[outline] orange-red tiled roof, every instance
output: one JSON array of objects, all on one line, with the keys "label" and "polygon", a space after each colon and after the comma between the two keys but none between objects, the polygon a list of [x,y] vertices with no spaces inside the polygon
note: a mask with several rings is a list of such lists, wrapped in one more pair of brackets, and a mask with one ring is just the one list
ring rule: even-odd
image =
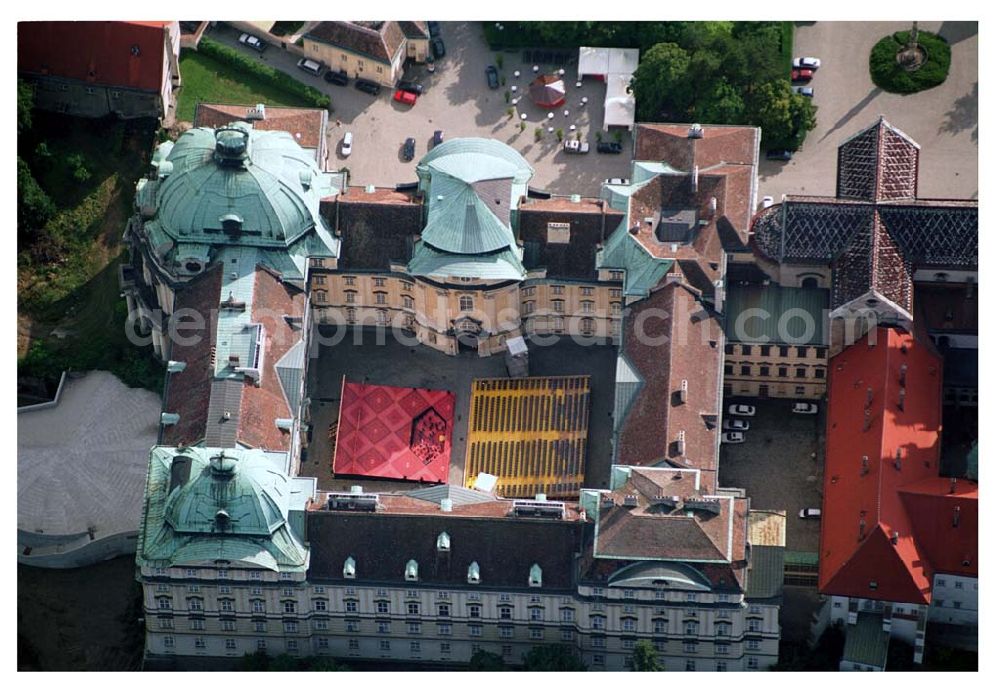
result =
[{"label": "orange-red tiled roof", "polygon": [[[938,570],[975,576],[977,569],[975,508],[961,509],[957,526],[953,526],[951,510],[961,501],[974,501],[979,494],[964,480],[958,480],[959,495],[949,494],[950,481],[938,478],[941,419],[942,364],[939,356],[909,333],[880,327],[873,333],[875,340],[870,346],[865,336],[830,361],[826,465],[820,551],[819,589],[822,593],[901,602],[930,603],[933,575]],[[900,390],[906,388],[900,408]]]}]

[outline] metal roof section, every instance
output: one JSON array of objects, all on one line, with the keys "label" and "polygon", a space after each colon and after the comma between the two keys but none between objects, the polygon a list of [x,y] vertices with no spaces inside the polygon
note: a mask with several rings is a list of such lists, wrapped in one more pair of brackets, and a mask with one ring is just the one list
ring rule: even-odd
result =
[{"label": "metal roof section", "polygon": [[407,273],[416,276],[466,277],[488,280],[522,280],[527,274],[521,261],[520,248],[508,248],[494,253],[475,255],[454,254],[439,251],[420,240],[414,246],[413,257],[407,267]]},{"label": "metal roof section", "polygon": [[251,317],[258,255],[256,249],[249,247],[233,247],[220,252],[218,260],[223,266],[223,271],[216,339],[215,376],[237,378],[242,381],[244,375],[261,361],[263,343],[260,325],[252,323]]},{"label": "metal roof section", "polygon": [[512,192],[512,203],[527,193],[527,183],[534,171],[524,158],[511,147],[496,140],[480,138],[459,138],[449,140],[435,147],[423,157],[417,166],[417,173],[422,182],[429,177],[432,170],[442,172],[471,184],[482,180],[512,178],[515,188]]},{"label": "metal roof section", "polygon": [[615,378],[614,417],[614,429],[619,429],[626,416],[631,405],[643,384],[642,376],[632,367],[624,353],[620,352],[617,358]]},{"label": "metal roof section", "polygon": [[[515,242],[509,223],[502,221],[496,212],[489,207],[472,186],[463,181],[445,174],[439,174],[432,179],[428,208],[428,221],[421,236],[425,242],[440,250],[457,254],[478,254],[495,251],[511,246]],[[510,207],[504,206],[501,211],[509,218]],[[495,202],[500,205],[499,197]]]},{"label": "metal roof section", "polygon": [[301,399],[301,393],[303,382],[303,375],[305,367],[305,340],[300,338],[275,364],[275,368],[290,410],[294,415],[298,410]]},{"label": "metal roof section", "polygon": [[309,555],[299,536],[294,533],[288,521],[293,488],[291,479],[274,469],[272,462],[262,451],[249,449],[173,448],[158,446],[151,450],[145,493],[145,504],[136,555],[138,565],[152,567],[205,564],[213,564],[219,560],[283,571],[302,572],[308,567]]},{"label": "metal roof section", "polygon": [[673,259],[659,259],[653,256],[633,237],[629,233],[627,227],[627,214],[612,235],[603,249],[598,252],[597,262],[599,268],[621,269],[626,271],[623,293],[627,296],[647,297],[652,288],[658,284],[674,264]]},{"label": "metal roof section", "polygon": [[[340,243],[331,233],[319,211],[321,200],[341,193],[344,183],[343,174],[322,172],[307,150],[300,147],[288,132],[253,130],[248,123],[236,122],[217,129],[199,128],[186,131],[176,142],[164,142],[154,154],[155,179],[142,178],[137,184],[136,208],[146,220],[143,228],[150,246],[164,267],[191,257],[206,263],[217,249],[229,246],[249,246],[292,257],[291,263],[280,271],[296,277],[304,276],[304,256],[338,256]],[[287,263],[274,256],[273,264]]]},{"label": "metal roof section", "polygon": [[451,501],[453,506],[458,506],[492,502],[496,500],[494,496],[480,491],[450,484],[443,484],[414,490],[405,494],[407,496],[432,503],[439,504],[446,499]]},{"label": "metal roof section", "polygon": [[637,563],[624,567],[610,576],[608,582],[608,587],[633,588],[650,588],[664,585],[685,590],[712,591],[711,581],[702,573],[696,569],[681,562],[669,563],[658,562],[656,563]]},{"label": "metal roof section", "polygon": [[236,446],[240,420],[244,382],[241,377],[240,379],[217,379],[212,381],[205,431],[205,442],[209,447],[230,448]]},{"label": "metal roof section", "polygon": [[890,633],[883,630],[882,614],[862,611],[858,614],[857,623],[847,627],[842,663],[857,663],[884,669],[886,664]]},{"label": "metal roof section", "polygon": [[771,284],[766,286],[730,284],[726,294],[725,313],[725,329],[727,341],[741,343],[783,343],[793,345],[810,345],[821,346],[829,344],[828,320],[826,312],[829,308],[829,293],[828,289],[787,287]]}]

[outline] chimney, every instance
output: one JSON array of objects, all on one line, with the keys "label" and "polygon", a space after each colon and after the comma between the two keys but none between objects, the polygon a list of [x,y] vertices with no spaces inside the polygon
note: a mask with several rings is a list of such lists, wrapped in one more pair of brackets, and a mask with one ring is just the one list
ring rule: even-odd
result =
[{"label": "chimney", "polygon": [[858,541],[864,540],[865,533],[866,523],[864,519],[865,518],[861,518],[859,522],[859,532]]},{"label": "chimney", "polygon": [[165,426],[169,426],[177,424],[179,422],[180,418],[179,414],[174,413],[162,412],[160,420],[161,425]]},{"label": "chimney", "polygon": [[715,217],[717,213],[717,208],[718,204],[717,197],[713,196],[710,200],[709,205],[709,209],[711,217]]},{"label": "chimney", "polygon": [[693,123],[690,128],[687,135],[689,139],[699,139],[703,138],[704,134],[703,129],[699,123]]},{"label": "chimney", "polygon": [[179,373],[184,371],[186,367],[186,362],[180,361],[170,360],[167,364],[167,371],[170,373]]},{"label": "chimney", "polygon": [[903,412],[905,405],[905,401],[906,391],[905,387],[901,387],[899,390],[898,400],[897,404],[899,409]]},{"label": "chimney", "polygon": [[688,384],[687,379],[683,379],[681,383],[679,395],[679,400],[682,404],[687,402]]},{"label": "chimney", "polygon": [[452,499],[448,498],[443,498],[440,502],[440,508],[442,512],[451,513],[453,506]]},{"label": "chimney", "polygon": [[902,458],[902,451],[901,447],[897,447],[894,460],[894,467],[897,471],[901,471],[902,467],[901,456]]},{"label": "chimney", "polygon": [[866,393],[865,409],[869,408],[872,404],[873,400],[873,391],[872,387],[868,387]]},{"label": "chimney", "polygon": [[894,545],[898,544],[899,536],[899,535],[898,531],[893,531],[891,537],[891,543]]},{"label": "chimney", "polygon": [[547,497],[545,493],[536,493],[535,496],[534,500],[539,502],[543,502],[547,501]]},{"label": "chimney", "polygon": [[863,455],[861,459],[861,476],[866,476],[869,472],[869,458],[867,455]]},{"label": "chimney", "polygon": [[960,517],[960,507],[956,505],[953,509],[952,526],[956,529],[959,525]]},{"label": "chimney", "polygon": [[685,433],[682,429],[682,431],[678,432],[677,443],[677,448],[678,454],[683,456],[685,453],[686,444],[685,441]]},{"label": "chimney", "polygon": [[350,488],[350,493],[354,495],[358,495],[363,493],[363,487],[360,485],[352,485]]},{"label": "chimney", "polygon": [[230,366],[234,367],[238,367],[240,363],[240,358],[238,354],[230,354],[228,360]]},{"label": "chimney", "polygon": [[699,169],[697,165],[694,165],[692,172],[691,189],[692,193],[698,193],[698,185]]},{"label": "chimney", "polygon": [[956,492],[957,482],[957,478],[954,477],[950,478],[949,494],[953,494]]},{"label": "chimney", "polygon": [[906,383],[906,374],[908,368],[906,364],[902,364],[900,368],[899,385],[905,387]]}]

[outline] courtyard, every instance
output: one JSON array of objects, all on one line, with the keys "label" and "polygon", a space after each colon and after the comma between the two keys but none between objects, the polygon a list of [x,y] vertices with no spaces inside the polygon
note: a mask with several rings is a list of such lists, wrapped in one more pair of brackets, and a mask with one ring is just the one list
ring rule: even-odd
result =
[{"label": "courtyard", "polygon": [[[798,517],[799,509],[821,507],[823,469],[821,460],[825,415],[797,415],[790,413],[794,401],[777,399],[727,399],[724,407],[734,402],[745,402],[756,406],[756,416],[748,418],[750,427],[743,444],[723,444],[721,448],[719,474],[720,486],[745,488],[753,509],[786,510],[786,547],[787,551],[819,553],[819,520],[805,520]],[[826,407],[821,404],[821,414]]]},{"label": "courtyard", "polygon": [[[535,171],[530,186],[561,195],[598,196],[603,179],[629,176],[630,134],[623,134],[621,155],[596,153],[596,135],[603,121],[604,83],[588,79],[576,88],[576,61],[563,65],[567,90],[565,106],[555,110],[550,124],[545,111],[525,99],[513,107],[505,100],[504,92],[513,85],[524,92],[534,75],[531,63],[522,62],[522,51],[503,51],[500,74],[506,85],[492,91],[487,85],[485,67],[496,64],[497,53],[488,48],[479,22],[441,22],[441,32],[447,52],[431,73],[426,65],[410,63],[404,78],[421,84],[425,90],[412,108],[392,101],[393,91],[384,87],[377,98],[355,89],[353,83],[343,88],[304,73],[296,67],[297,55],[272,47],[261,55],[237,42],[237,31],[221,25],[211,33],[213,38],[259,59],[330,95],[333,104],[328,137],[329,169],[349,168],[351,185],[391,186],[416,180],[415,164],[429,149],[435,130],[442,130],[446,139],[462,137],[493,138],[508,144],[522,154]],[[555,132],[547,133],[548,126],[563,130],[566,137],[575,136],[569,126],[573,125],[591,145],[590,153],[583,155],[564,154]],[[403,161],[402,145],[409,136],[417,141],[414,161]],[[343,158],[340,145],[348,130],[354,135],[353,153]],[[546,131],[540,142],[535,140],[535,129],[543,125]],[[541,64],[539,72],[556,70],[558,66]],[[517,125],[526,114],[524,131]],[[604,138],[610,142],[615,137],[605,131]]]},{"label": "courtyard", "polygon": [[[338,343],[329,327],[320,327],[320,337],[332,344],[318,346],[309,364],[308,390],[311,402],[311,441],[302,463],[301,475],[318,477],[320,490],[345,490],[360,483],[366,491],[394,491],[415,487],[416,483],[364,478],[334,478],[331,467],[333,446],[327,430],[338,419],[342,378],[372,384],[450,390],[456,397],[449,482],[456,485],[464,485],[468,417],[472,380],[479,378],[506,378],[507,373],[503,356],[481,357],[469,351],[451,357],[427,347],[397,342],[390,333],[367,329],[351,329]],[[610,472],[612,418],[616,353],[614,345],[580,345],[569,339],[561,339],[552,345],[529,345],[530,376],[591,375],[591,404],[585,476],[585,486],[606,489]]]},{"label": "courtyard", "polygon": [[817,127],[809,133],[802,148],[789,163],[762,159],[760,163],[760,198],[768,194],[778,201],[783,194],[834,196],[836,190],[837,146],[859,131],[870,126],[881,114],[921,145],[918,192],[922,198],[978,198],[978,27],[976,22],[919,22],[919,29],[941,34],[952,46],[951,70],[944,84],[912,95],[889,94],[871,83],[868,64],[871,49],[878,40],[896,31],[908,30],[912,22],[799,22],[794,33],[794,55],[820,57],[822,65],[809,85],[815,89]]}]

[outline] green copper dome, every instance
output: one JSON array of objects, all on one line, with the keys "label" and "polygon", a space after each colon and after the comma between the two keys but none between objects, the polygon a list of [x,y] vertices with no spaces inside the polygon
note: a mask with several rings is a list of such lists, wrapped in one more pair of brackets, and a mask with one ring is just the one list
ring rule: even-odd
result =
[{"label": "green copper dome", "polygon": [[319,213],[320,200],[337,192],[334,175],[320,171],[310,153],[300,147],[288,132],[254,130],[246,123],[238,122],[216,130],[201,128],[188,130],[167,151],[165,158],[159,151],[155,159],[159,174],[153,195],[155,216],[152,222],[174,241],[198,242],[216,244],[237,242],[247,245],[263,246],[286,245],[322,223]]}]

